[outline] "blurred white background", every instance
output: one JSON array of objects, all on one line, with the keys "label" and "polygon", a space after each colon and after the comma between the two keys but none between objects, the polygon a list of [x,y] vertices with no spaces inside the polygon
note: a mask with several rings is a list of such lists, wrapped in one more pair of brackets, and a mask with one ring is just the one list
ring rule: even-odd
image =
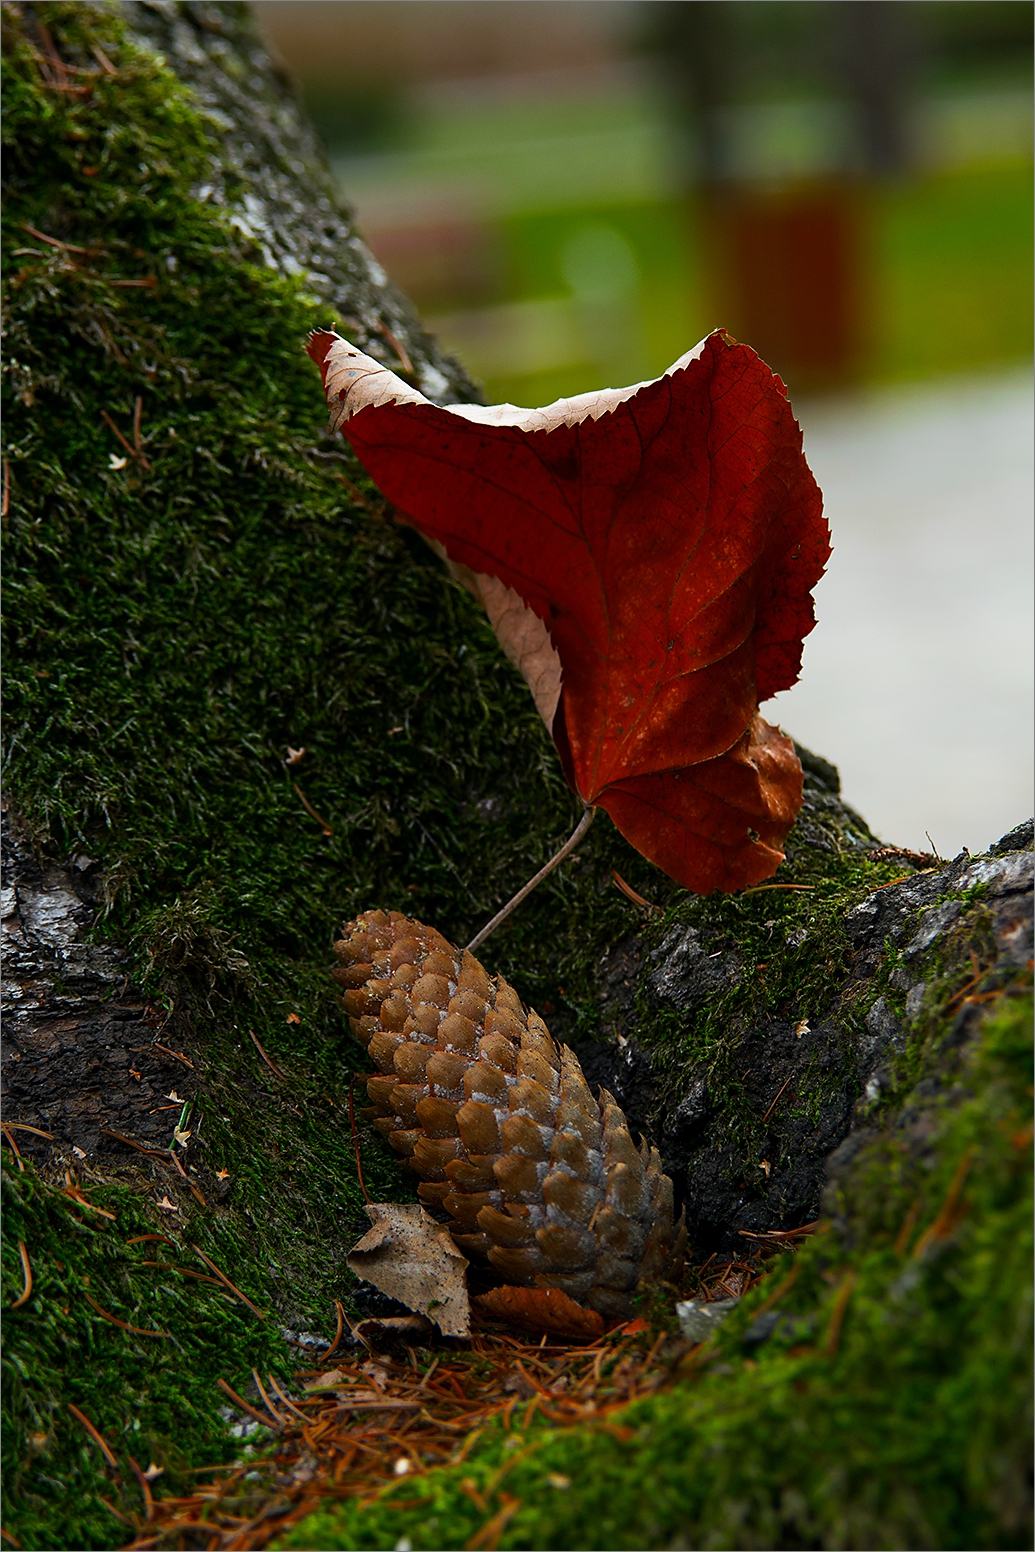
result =
[{"label": "blurred white background", "polygon": [[847,401],[798,405],[810,464],[823,490],[835,551],[816,592],[818,625],[806,642],[800,685],[770,701],[763,711],[800,741],[839,765],[845,795],[884,840],[928,851],[927,831],[941,855],[981,850],[1032,813],[1032,655],[1033,397],[1030,374],[1023,372],[889,390]]}]

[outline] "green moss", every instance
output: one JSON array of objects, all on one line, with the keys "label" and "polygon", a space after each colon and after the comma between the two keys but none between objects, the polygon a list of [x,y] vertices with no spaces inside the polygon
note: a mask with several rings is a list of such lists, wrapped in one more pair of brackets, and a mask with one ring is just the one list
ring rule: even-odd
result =
[{"label": "green moss", "polygon": [[[649,929],[648,942],[659,945],[676,924],[696,928],[711,954],[727,953],[735,957],[737,972],[725,988],[710,993],[703,1006],[690,1014],[658,1006],[646,987],[641,988],[639,1006],[642,1037],[667,1077],[664,1104],[677,1103],[692,1081],[704,1076],[738,1154],[750,1155],[766,1131],[760,1113],[752,1110],[745,1096],[742,1052],[746,1035],[772,1017],[817,1021],[837,1000],[850,971],[851,951],[845,925],[847,912],[873,890],[901,875],[901,862],[868,860],[864,852],[847,847],[841,853],[793,846],[773,879],[773,887],[757,893],[699,898],[681,894],[668,912]],[[796,1107],[811,1117],[852,1060],[847,1054],[834,1076],[816,1061],[795,1078]],[[867,1003],[852,1011],[861,1022]],[[879,995],[876,983],[868,1000]]]},{"label": "green moss", "polygon": [[[5,1524],[25,1547],[108,1547],[124,1539],[125,1533],[105,1499],[124,1515],[142,1511],[140,1493],[126,1460],[131,1455],[143,1469],[153,1462],[164,1469],[163,1491],[190,1490],[189,1467],[225,1460],[229,1444],[218,1377],[238,1387],[247,1382],[251,1366],[289,1382],[294,1365],[269,1310],[268,1288],[259,1268],[242,1251],[239,1232],[230,1216],[198,1213],[180,1230],[161,1225],[180,1242],[174,1247],[153,1242],[157,1228],[151,1203],[140,1190],[111,1182],[87,1189],[88,1199],[111,1219],[78,1204],[27,1169],[24,1175],[4,1176],[3,1300],[5,1308]],[[243,1289],[268,1317],[262,1321],[212,1280],[195,1247],[199,1246],[222,1268],[233,1264]],[[70,1411],[73,1404],[102,1432],[120,1463],[119,1471],[105,1469],[99,1449]],[[10,1309],[24,1286],[18,1243],[25,1245],[33,1278],[31,1297],[19,1310]],[[116,1320],[163,1335],[149,1337],[120,1329],[91,1307],[90,1298]],[[149,1243],[126,1244],[138,1235],[152,1235]]]},{"label": "green moss", "polygon": [[[841,1179],[833,1201],[834,1227],[778,1266],[733,1314],[694,1371],[661,1394],[608,1417],[608,1428],[540,1428],[513,1435],[488,1431],[459,1467],[435,1470],[403,1491],[420,1509],[393,1507],[394,1487],[371,1507],[350,1503],[308,1517],[281,1546],[303,1548],[391,1548],[407,1537],[414,1548],[462,1547],[487,1520],[464,1489],[468,1478],[497,1511],[508,1493],[521,1502],[498,1542],[504,1548],[672,1547],[1021,1548],[1029,1545],[1031,1182],[1030,1178],[1031,998],[1005,999],[960,1075],[969,1097],[927,1110],[921,1142],[905,1131],[880,1136]],[[785,1317],[761,1346],[750,1341],[755,1311],[784,1284],[774,1310]]]}]

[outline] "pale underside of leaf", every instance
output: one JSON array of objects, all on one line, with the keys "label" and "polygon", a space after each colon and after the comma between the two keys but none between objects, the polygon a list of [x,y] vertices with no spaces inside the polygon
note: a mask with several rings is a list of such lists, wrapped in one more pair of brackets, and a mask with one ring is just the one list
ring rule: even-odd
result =
[{"label": "pale underside of leaf", "polygon": [[356,1275],[436,1324],[445,1336],[466,1336],[470,1334],[470,1310],[465,1276],[468,1262],[447,1232],[421,1205],[369,1204],[366,1209],[374,1226],[359,1240],[347,1257],[347,1264]]},{"label": "pale underside of leaf", "polygon": [[444,562],[453,578],[473,595],[484,610],[506,656],[524,677],[547,729],[551,731],[561,693],[562,671],[560,658],[545,624],[535,612],[525,604],[516,592],[492,575],[477,572],[451,559],[441,541],[428,539],[430,546]]},{"label": "pale underside of leaf", "polygon": [[[362,409],[390,404],[432,404],[426,397],[373,358],[361,352],[347,340],[336,337],[325,357],[325,392],[331,411],[331,429],[338,432],[348,419]],[[649,383],[645,381],[618,389],[601,389],[558,400],[541,408],[525,408],[507,404],[488,406],[469,404],[444,406],[447,412],[478,424],[515,427],[525,431],[549,431],[560,426],[574,426],[588,419],[596,420],[626,402]],[[670,366],[662,376],[672,376],[700,357],[707,343],[707,336]]]}]

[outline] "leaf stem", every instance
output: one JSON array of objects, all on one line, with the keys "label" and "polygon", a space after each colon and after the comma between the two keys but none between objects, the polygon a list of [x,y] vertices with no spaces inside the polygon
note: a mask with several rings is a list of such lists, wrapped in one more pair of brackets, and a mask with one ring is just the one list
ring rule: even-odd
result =
[{"label": "leaf stem", "polygon": [[580,821],[569,838],[553,856],[476,935],[467,946],[467,951],[472,952],[480,946],[495,929],[499,926],[539,883],[549,875],[572,851],[585,835],[597,811],[594,806],[586,806]]}]

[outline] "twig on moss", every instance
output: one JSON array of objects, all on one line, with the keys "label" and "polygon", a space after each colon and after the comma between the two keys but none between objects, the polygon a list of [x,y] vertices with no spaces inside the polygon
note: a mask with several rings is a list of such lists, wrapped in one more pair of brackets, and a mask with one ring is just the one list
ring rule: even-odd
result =
[{"label": "twig on moss", "polygon": [[775,1305],[789,1290],[796,1280],[801,1270],[801,1262],[796,1262],[787,1276],[774,1291],[753,1313],[756,1319]]},{"label": "twig on moss", "polygon": [[[151,472],[151,464],[139,447],[134,447],[123,434],[112,418],[105,410],[100,411],[101,417],[129,455],[138,461],[142,469],[147,472]],[[140,282],[116,282],[115,285],[134,285],[143,284]]]},{"label": "twig on moss", "polygon": [[142,1260],[135,1263],[130,1270],[134,1270],[138,1267],[171,1270],[179,1274],[198,1280],[205,1281],[219,1288],[222,1292],[226,1292],[225,1283],[220,1279],[188,1269],[156,1260]]},{"label": "twig on moss", "polygon": [[495,1552],[501,1536],[509,1521],[522,1506],[522,1499],[508,1494],[501,1494],[503,1505],[465,1544],[465,1552],[475,1552],[478,1548],[485,1552]]},{"label": "twig on moss", "polygon": [[893,1247],[893,1252],[896,1256],[901,1255],[905,1252],[922,1208],[922,1198],[918,1196],[911,1205],[906,1214]]},{"label": "twig on moss", "polygon": [[91,52],[101,66],[102,70],[111,77],[118,76],[118,70],[108,58],[96,43],[91,46]]},{"label": "twig on moss", "polygon": [[919,1259],[935,1240],[947,1237],[966,1213],[966,1207],[960,1210],[959,1201],[966,1178],[974,1159],[975,1149],[969,1146],[961,1158],[941,1207],[934,1220],[919,1238],[912,1253],[913,1259]]},{"label": "twig on moss", "polygon": [[61,1193],[77,1204],[97,1213],[113,1221],[117,1221],[117,1216],[113,1213],[96,1205],[89,1201],[73,1178],[70,1170],[65,1170],[65,1186]]},{"label": "twig on moss", "polygon": [[359,506],[376,517],[384,517],[384,508],[380,509],[370,502],[353,482],[340,472],[334,471],[333,477],[344,485],[353,501]]},{"label": "twig on moss", "polygon": [[50,1141],[54,1141],[54,1134],[45,1131],[37,1127],[24,1123],[20,1123],[8,1121],[3,1123],[5,1129],[9,1129],[27,1131]]}]

